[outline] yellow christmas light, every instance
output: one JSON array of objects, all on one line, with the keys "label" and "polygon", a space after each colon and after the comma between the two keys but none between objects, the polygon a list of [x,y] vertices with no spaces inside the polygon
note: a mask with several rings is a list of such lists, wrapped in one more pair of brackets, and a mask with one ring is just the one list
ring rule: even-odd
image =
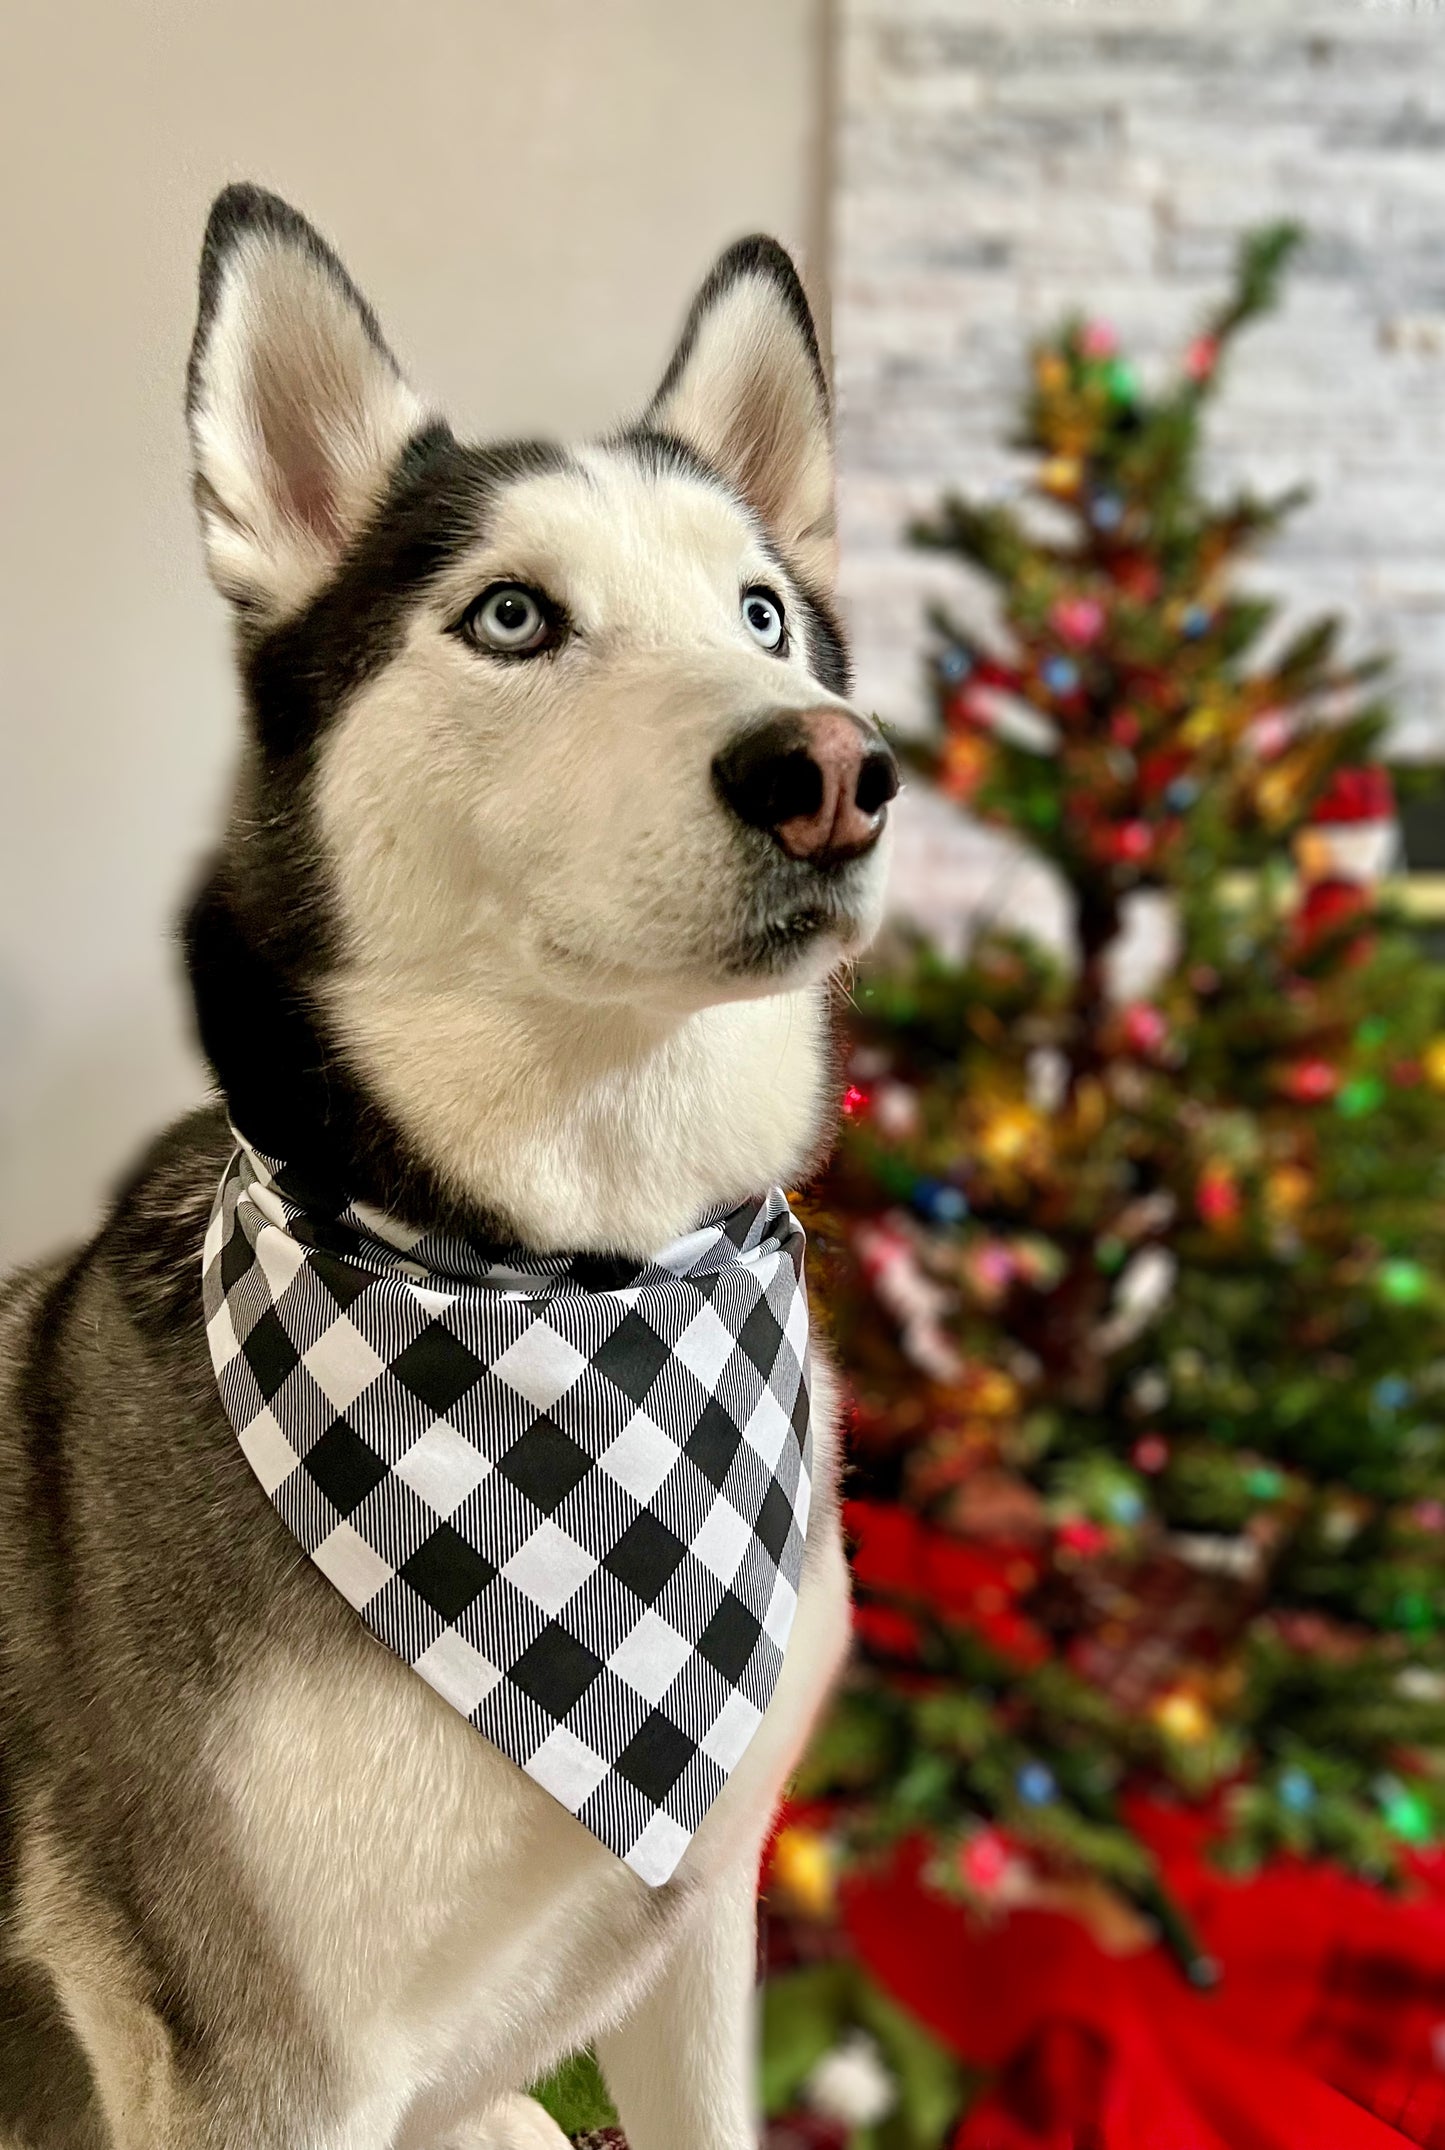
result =
[{"label": "yellow christmas light", "polygon": [[819,1832],[800,1824],[789,1824],[780,1831],[773,1848],[772,1876],[797,1909],[810,1917],[824,1918],[832,1914],[836,1898],[836,1858],[830,1841]]},{"label": "yellow christmas light", "polygon": [[1425,1046],[1420,1057],[1420,1063],[1427,1082],[1435,1089],[1445,1090],[1445,1034],[1431,1039]]},{"label": "yellow christmas light", "polygon": [[1183,1744],[1195,1745],[1207,1738],[1214,1728],[1213,1718],[1198,1694],[1186,1687],[1178,1687],[1159,1697],[1151,1707],[1150,1714],[1154,1722],[1166,1736]]}]

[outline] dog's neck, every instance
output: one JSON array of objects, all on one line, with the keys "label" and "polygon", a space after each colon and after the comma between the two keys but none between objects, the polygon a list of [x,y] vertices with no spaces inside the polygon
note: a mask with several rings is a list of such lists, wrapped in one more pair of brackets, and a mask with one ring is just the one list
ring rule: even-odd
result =
[{"label": "dog's neck", "polygon": [[201,1036],[235,1121],[250,1141],[409,1221],[539,1248],[646,1255],[690,1228],[701,1213],[797,1175],[819,1140],[828,1071],[826,999],[819,987],[667,1017],[516,992],[367,991],[356,980],[310,987],[285,974],[245,930],[222,894],[212,888],[198,900],[187,927],[188,952]]}]

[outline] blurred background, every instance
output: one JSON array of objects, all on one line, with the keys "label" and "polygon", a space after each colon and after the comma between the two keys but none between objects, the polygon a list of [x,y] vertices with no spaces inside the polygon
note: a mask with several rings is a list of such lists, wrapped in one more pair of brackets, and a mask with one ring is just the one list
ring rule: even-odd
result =
[{"label": "blurred background", "polygon": [[[894,727],[915,771],[899,806],[893,924],[847,1007],[843,1138],[808,1211],[815,1292],[849,1378],[858,1639],[853,1671],[805,1766],[769,1862],[763,2083],[777,2150],[1445,2150],[1445,987],[1438,892],[1445,823],[1424,779],[1445,759],[1445,24],[1426,0],[639,0],[212,7],[179,1],[59,13],[12,10],[0,142],[7,196],[0,894],[0,1264],[79,1232],[141,1139],[201,1094],[172,927],[217,818],[236,728],[226,633],[192,526],[180,401],[205,206],[227,179],[252,176],[296,201],[340,247],[415,382],[478,435],[601,428],[649,394],[696,282],[728,239],[764,227],[799,255],[836,375],[845,610],[864,702]],[[574,2134],[608,2122],[597,2079],[581,2064],[548,2093]]]}]

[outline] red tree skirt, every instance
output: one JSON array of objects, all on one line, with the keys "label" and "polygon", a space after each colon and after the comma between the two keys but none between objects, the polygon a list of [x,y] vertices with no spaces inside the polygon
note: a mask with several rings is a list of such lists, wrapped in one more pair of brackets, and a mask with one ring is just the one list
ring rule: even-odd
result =
[{"label": "red tree skirt", "polygon": [[1401,2150],[1405,2144],[1445,2150],[1445,1871],[1437,1861],[1406,1898],[1391,1897],[1326,1869],[1281,1863],[1250,1883],[1229,1882],[1201,1857],[1206,1828],[1194,1817],[1153,1807],[1131,1817],[1159,1857],[1170,1886],[1223,1975],[1210,1993],[1194,1990],[1160,1947],[1125,1958],[1106,1955],[1076,1921],[1053,1913],[1023,1912],[990,1929],[919,1888],[916,1858],[849,1888],[846,1916],[854,1944],[874,1975],[966,2060],[995,2072],[992,2086],[959,2131],[952,2150]]}]

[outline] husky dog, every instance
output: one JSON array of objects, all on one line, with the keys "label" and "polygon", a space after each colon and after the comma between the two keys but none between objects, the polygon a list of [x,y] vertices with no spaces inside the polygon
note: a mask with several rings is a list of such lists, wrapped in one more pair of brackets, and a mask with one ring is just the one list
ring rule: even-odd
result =
[{"label": "husky dog", "polygon": [[592,445],[462,445],[405,383],[367,304],[316,232],[283,202],[246,185],[221,194],[207,228],[187,397],[197,500],[211,576],[234,610],[246,740],[226,831],[188,916],[185,945],[200,1034],[223,1100],[160,1138],[89,1246],[10,1280],[0,1297],[0,2134],[5,2150],[470,2150],[563,2140],[525,2087],[591,2040],[635,2150],[741,2150],[755,2141],[750,2044],[758,1860],[778,1795],[843,1652],[848,1617],[828,1396],[815,1393],[815,1491],[796,1617],[770,1707],[671,1880],[651,1888],[370,1634],[278,1520],[221,1410],[201,1313],[202,1238],[233,1137],[338,1181],[377,1210],[491,1243],[638,1259],[806,1165],[825,1135],[830,1100],[825,981],[876,928],[894,764],[874,728],[847,706],[847,661],[828,600],[834,557],[829,409],[812,321],[787,254],[762,237],[725,252],[701,289],[660,387],[639,421]]}]

